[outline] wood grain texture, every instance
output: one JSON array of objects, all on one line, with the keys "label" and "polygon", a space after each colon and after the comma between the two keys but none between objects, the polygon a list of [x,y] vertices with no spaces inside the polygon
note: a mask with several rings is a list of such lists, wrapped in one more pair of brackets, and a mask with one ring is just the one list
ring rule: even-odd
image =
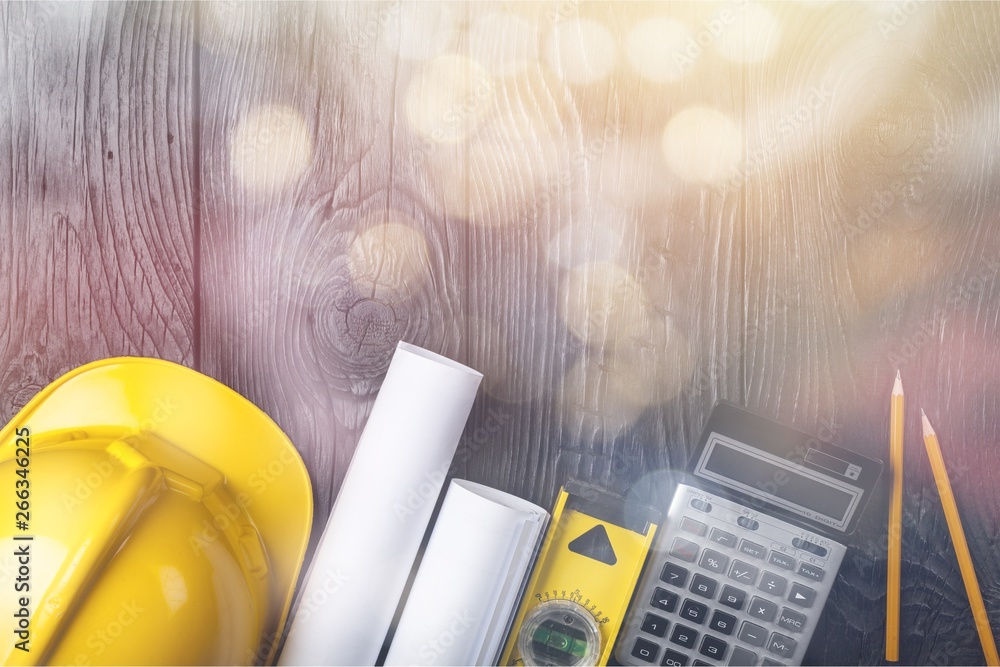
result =
[{"label": "wood grain texture", "polygon": [[190,7],[182,5],[38,2],[0,4],[0,80],[4,83],[0,98],[0,261],[3,292],[9,295],[0,306],[4,329],[0,350],[1,417],[5,422],[37,391],[60,374],[82,363],[114,355],[147,355],[192,364],[194,340],[194,289],[192,48],[193,22]]},{"label": "wood grain texture", "polygon": [[200,5],[203,157],[203,368],[263,407],[298,445],[314,481],[317,525],[323,525],[397,341],[403,339],[456,358],[464,336],[457,317],[464,278],[464,231],[459,225],[432,226],[413,184],[416,169],[393,151],[404,151],[405,143],[397,139],[398,62],[388,56],[376,33],[388,18],[383,6],[356,4],[217,4]]},{"label": "wood grain texture", "polygon": [[[719,89],[706,89],[695,82],[704,69],[674,87],[644,84],[617,43],[628,24],[619,10],[607,6],[531,4],[504,7],[505,13],[474,10],[463,51],[493,67],[494,110],[463,146],[470,174],[464,212],[470,225],[468,342],[473,361],[492,379],[472,422],[482,428],[495,425],[486,449],[469,445],[467,475],[549,506],[563,481],[577,477],[650,502],[664,476],[683,467],[709,408],[720,395],[739,400],[739,366],[724,358],[737,344],[741,318],[739,208],[738,190],[721,193],[703,185],[687,183],[663,165],[660,138],[671,115],[693,104],[707,104],[739,118],[742,99],[729,93],[725,72]],[[490,41],[507,43],[521,24],[533,27],[535,50],[524,49],[523,68],[512,76],[490,59]],[[641,21],[654,14],[653,6],[629,11],[628,20]],[[478,20],[496,26],[494,34],[476,33]],[[699,12],[690,6],[675,13],[692,20]],[[611,37],[610,52],[603,51],[601,36]]]},{"label": "wood grain texture", "polygon": [[[398,339],[408,340],[482,369],[487,377],[451,472],[549,505],[563,480],[577,476],[644,500],[663,502],[672,471],[683,467],[714,400],[726,398],[873,456],[886,456],[890,381],[901,368],[908,401],[901,656],[906,664],[978,663],[982,658],[913,414],[924,406],[939,432],[993,627],[1000,627],[1000,566],[994,556],[1000,507],[989,476],[998,466],[1000,275],[1000,46],[1000,8],[986,3],[600,5],[570,3],[400,3],[0,4],[0,81],[0,260],[5,268],[3,411],[7,417],[57,374],[89,360],[119,354],[155,355],[194,366],[237,389],[269,413],[297,444],[314,480],[317,528],[324,524]],[[875,503],[862,523],[807,658],[814,664],[868,664],[881,662],[885,568],[884,511]],[[686,35],[700,48],[665,52]]]},{"label": "wood grain texture", "polygon": [[[817,9],[783,6],[774,12],[780,24],[797,28],[781,48],[787,52],[747,76],[748,115],[754,129],[750,140],[764,147],[760,167],[747,188],[747,308],[753,323],[779,298],[789,305],[760,329],[745,361],[748,406],[815,432],[825,429],[836,440],[874,457],[887,458],[889,394],[896,369],[900,369],[907,395],[901,659],[905,664],[975,664],[983,658],[920,438],[919,407],[946,423],[946,455],[967,529],[977,535],[973,552],[995,628],[1000,619],[993,545],[998,537],[1000,504],[984,471],[996,466],[996,441],[1000,435],[994,379],[998,306],[996,248],[1000,240],[995,203],[1000,193],[992,160],[973,144],[996,145],[998,71],[980,30],[994,30],[1000,14],[994,5],[892,5],[882,8],[846,4]],[[880,503],[869,509],[809,653],[819,663],[873,664],[884,659],[885,508]]]}]

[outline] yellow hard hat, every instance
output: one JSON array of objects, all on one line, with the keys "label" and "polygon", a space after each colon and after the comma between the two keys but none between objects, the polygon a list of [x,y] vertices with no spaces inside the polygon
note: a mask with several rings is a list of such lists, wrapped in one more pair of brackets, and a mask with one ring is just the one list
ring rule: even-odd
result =
[{"label": "yellow hard hat", "polygon": [[308,543],[313,514],[309,476],[292,443],[264,413],[230,388],[183,366],[156,359],[119,358],[94,362],[66,374],[38,393],[0,433],[0,522],[0,613],[6,638],[0,646],[3,664],[271,664]]}]

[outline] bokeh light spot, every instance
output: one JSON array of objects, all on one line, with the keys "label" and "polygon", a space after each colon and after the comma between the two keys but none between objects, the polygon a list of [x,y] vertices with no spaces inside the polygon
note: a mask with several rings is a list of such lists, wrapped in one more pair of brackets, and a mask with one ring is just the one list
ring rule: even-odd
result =
[{"label": "bokeh light spot", "polygon": [[371,217],[362,225],[364,229],[348,248],[348,268],[352,281],[357,285],[374,285],[377,292],[382,289],[397,293],[403,292],[424,282],[430,276],[430,263],[427,243],[424,234],[413,226],[402,213],[392,212]]},{"label": "bokeh light spot", "polygon": [[758,4],[748,3],[734,11],[735,20],[722,31],[715,43],[717,49],[727,59],[742,63],[759,63],[768,58],[777,48],[781,38],[780,26],[770,10]]},{"label": "bokeh light spot", "polygon": [[730,117],[714,109],[702,107],[690,107],[675,115],[668,123],[663,134],[662,147],[667,162],[672,171],[686,180],[699,183],[708,184],[726,180],[736,175],[743,151],[742,134]]},{"label": "bokeh light spot", "polygon": [[448,54],[431,60],[426,69],[411,82],[407,90],[405,105],[407,119],[411,127],[418,135],[435,143],[454,143],[462,140],[480,124],[495,108],[495,88],[492,78],[484,67],[476,61],[456,54]]},{"label": "bokeh light spot", "polygon": [[487,13],[477,17],[470,28],[469,39],[469,48],[471,55],[493,74],[499,76],[509,76],[518,74],[538,60],[538,28],[521,17],[505,13]]},{"label": "bokeh light spot", "polygon": [[414,60],[421,60],[437,56],[445,52],[453,43],[457,34],[457,23],[452,6],[445,3],[419,2],[406,2],[398,1],[389,4],[383,11],[386,15],[382,40],[389,51],[403,58]]},{"label": "bokeh light spot", "polygon": [[280,105],[266,105],[254,109],[243,117],[232,136],[230,149],[231,167],[236,177],[243,185],[260,193],[274,192],[283,188],[301,177],[310,165],[313,153],[313,139],[301,113],[291,107]]},{"label": "bokeh light spot", "polygon": [[[677,21],[662,17],[653,17],[638,23],[630,32],[627,39],[626,51],[630,66],[644,78],[657,83],[669,83],[680,79],[690,71],[699,52],[692,49],[693,39],[691,31],[683,24]],[[694,57],[688,53],[690,49]]]},{"label": "bokeh light spot", "polygon": [[606,78],[614,68],[617,57],[615,39],[607,28],[598,22],[587,19],[568,19],[557,24],[550,35],[547,44],[547,54],[549,66],[567,81],[576,84],[590,84]]}]

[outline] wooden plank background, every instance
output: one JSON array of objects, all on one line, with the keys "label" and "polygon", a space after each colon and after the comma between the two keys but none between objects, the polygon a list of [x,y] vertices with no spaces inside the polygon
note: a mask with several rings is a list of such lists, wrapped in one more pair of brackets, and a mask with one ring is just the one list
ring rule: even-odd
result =
[{"label": "wooden plank background", "polygon": [[[5,420],[55,376],[86,361],[124,353],[162,357],[190,365],[234,387],[269,413],[296,443],[313,477],[318,528],[324,523],[397,341],[404,339],[471,364],[487,375],[452,472],[549,506],[563,480],[575,476],[626,493],[656,493],[661,474],[683,467],[711,406],[722,397],[876,457],[886,457],[889,389],[900,368],[908,399],[901,657],[907,664],[975,664],[983,659],[914,415],[923,406],[940,434],[991,620],[1000,626],[1000,500],[989,477],[1000,465],[1000,161],[1000,5],[985,3],[587,3],[566,0],[550,3],[0,3],[0,215],[4,334],[0,341],[2,409]],[[863,522],[808,655],[815,664],[871,664],[883,661],[886,509],[875,504]]]}]

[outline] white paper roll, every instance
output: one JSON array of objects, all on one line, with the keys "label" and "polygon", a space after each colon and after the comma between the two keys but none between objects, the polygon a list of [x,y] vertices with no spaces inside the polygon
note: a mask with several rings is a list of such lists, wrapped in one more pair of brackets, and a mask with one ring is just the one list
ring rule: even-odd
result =
[{"label": "white paper roll", "polygon": [[386,659],[386,665],[492,665],[496,664],[548,519],[548,513],[537,505],[489,487],[467,481],[452,480],[404,608]]},{"label": "white paper roll", "polygon": [[374,665],[384,641],[474,401],[483,374],[451,360],[401,341],[392,359],[311,564],[278,664]]}]

